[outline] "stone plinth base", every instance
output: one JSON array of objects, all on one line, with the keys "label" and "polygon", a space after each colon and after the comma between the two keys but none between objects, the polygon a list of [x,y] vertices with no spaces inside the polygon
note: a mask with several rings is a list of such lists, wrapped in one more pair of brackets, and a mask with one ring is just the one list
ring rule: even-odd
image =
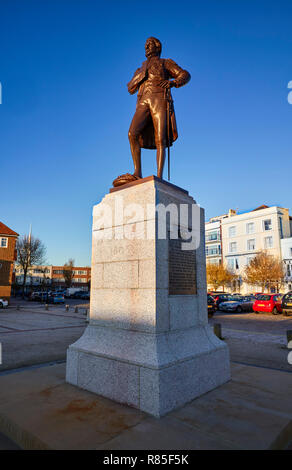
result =
[{"label": "stone plinth base", "polygon": [[[188,207],[190,214],[195,203],[186,191],[153,177],[129,185],[106,196],[101,203],[93,208],[93,238],[90,323],[82,337],[67,350],[67,381],[79,387],[139,409],[158,417],[213,389],[230,379],[229,353],[227,345],[215,336],[208,325],[207,312],[206,274],[204,244],[204,211],[196,206],[199,215],[196,219],[198,244],[193,253],[180,252],[180,244],[174,243],[169,234],[178,224],[182,232],[190,227],[191,221],[186,222],[180,216],[181,207]],[[157,213],[150,208],[158,204],[165,207],[171,205],[178,208],[178,219],[167,219],[166,238],[162,239]],[[100,215],[105,213],[109,215],[100,228]]]}]

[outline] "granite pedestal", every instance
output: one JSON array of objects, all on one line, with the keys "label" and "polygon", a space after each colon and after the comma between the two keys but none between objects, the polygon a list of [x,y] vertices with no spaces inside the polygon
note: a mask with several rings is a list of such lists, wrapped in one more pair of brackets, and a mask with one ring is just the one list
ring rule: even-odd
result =
[{"label": "granite pedestal", "polygon": [[[178,240],[172,240],[173,234],[178,225],[182,232],[189,229],[190,221],[186,225],[180,216],[181,207],[188,208],[190,215],[195,201],[182,189],[153,177],[148,177],[136,183],[131,183],[107,194],[101,203],[96,205],[93,211],[91,295],[89,324],[82,337],[68,348],[66,379],[69,383],[119,402],[124,403],[159,417],[228,381],[230,377],[229,351],[226,344],[215,336],[208,325],[207,310],[204,219],[204,210],[199,208],[200,216],[196,218],[198,248],[194,251],[185,249],[182,255],[177,252]],[[178,219],[166,218],[165,237],[161,237],[161,220],[155,207],[159,204],[163,207],[177,207]]]}]

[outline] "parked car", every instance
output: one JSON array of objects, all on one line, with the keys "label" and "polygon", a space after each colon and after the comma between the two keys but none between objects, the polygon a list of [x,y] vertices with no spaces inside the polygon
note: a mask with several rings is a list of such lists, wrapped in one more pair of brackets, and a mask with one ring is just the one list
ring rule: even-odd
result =
[{"label": "parked car", "polygon": [[282,299],[282,311],[284,315],[289,315],[287,314],[292,313],[292,291],[284,295]]},{"label": "parked car", "polygon": [[41,292],[37,291],[39,292],[32,292],[28,300],[33,301],[37,301],[42,302],[47,300],[47,296],[51,294],[46,292]]},{"label": "parked car", "polygon": [[5,307],[8,307],[8,301],[2,298],[0,298],[0,307],[1,309]]},{"label": "parked car", "polygon": [[90,293],[88,292],[82,292],[79,296],[80,299],[85,300],[89,300],[90,298]]},{"label": "parked car", "polygon": [[56,304],[57,303],[64,303],[64,295],[62,294],[55,293],[51,293],[48,297],[48,303]]},{"label": "parked car", "polygon": [[231,295],[227,293],[210,293],[210,295],[214,298],[216,305],[217,309],[218,309],[220,304],[230,299],[231,297]]},{"label": "parked car", "polygon": [[262,294],[256,296],[256,299],[253,306],[253,310],[255,313],[264,312],[269,313],[273,313],[274,315],[281,314],[282,312],[282,295],[280,294]]},{"label": "parked car", "polygon": [[208,317],[212,317],[216,310],[217,310],[216,305],[215,299],[209,294],[207,296],[208,313]]},{"label": "parked car", "polygon": [[233,312],[240,313],[244,311],[252,311],[253,305],[255,298],[252,296],[240,296],[242,297],[234,298],[225,302],[222,302],[219,307],[220,311]]},{"label": "parked car", "polygon": [[82,297],[79,297],[85,293],[85,291],[80,290],[72,294],[70,298],[76,299],[80,299]]},{"label": "parked car", "polygon": [[74,298],[74,294],[78,292],[82,292],[84,291],[80,291],[80,288],[72,287],[68,288],[67,287],[65,294],[65,298]]}]

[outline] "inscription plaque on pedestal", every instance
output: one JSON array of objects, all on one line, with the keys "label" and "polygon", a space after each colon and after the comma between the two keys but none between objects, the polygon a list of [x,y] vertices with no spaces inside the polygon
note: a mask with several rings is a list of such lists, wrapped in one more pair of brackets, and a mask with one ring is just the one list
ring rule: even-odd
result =
[{"label": "inscription plaque on pedestal", "polygon": [[168,251],[169,283],[169,295],[194,295],[197,293],[196,276],[196,250],[182,250],[182,242],[186,244],[186,241],[180,237],[176,239],[169,239]]}]

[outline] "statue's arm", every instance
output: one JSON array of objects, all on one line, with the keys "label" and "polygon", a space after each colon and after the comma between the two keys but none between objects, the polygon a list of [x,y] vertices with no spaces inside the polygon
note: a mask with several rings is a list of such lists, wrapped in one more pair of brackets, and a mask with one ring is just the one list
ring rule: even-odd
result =
[{"label": "statue's arm", "polygon": [[132,94],[133,94],[138,90],[141,83],[144,79],[146,75],[146,62],[144,62],[140,68],[138,68],[134,74],[133,78],[131,80],[127,85],[129,93]]},{"label": "statue's arm", "polygon": [[178,88],[186,84],[190,81],[191,77],[190,73],[178,66],[173,60],[169,59],[165,59],[165,66],[171,78],[173,78],[173,85],[177,88]]}]

